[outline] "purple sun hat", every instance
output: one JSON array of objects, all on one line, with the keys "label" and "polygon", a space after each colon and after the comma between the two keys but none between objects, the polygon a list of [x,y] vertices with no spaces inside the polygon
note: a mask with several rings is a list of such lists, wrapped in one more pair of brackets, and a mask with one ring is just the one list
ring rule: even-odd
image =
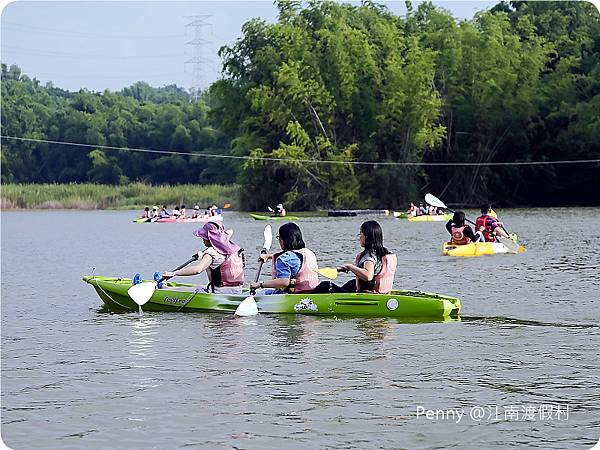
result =
[{"label": "purple sun hat", "polygon": [[202,228],[200,228],[193,232],[194,236],[201,238],[210,242],[211,246],[219,253],[225,255],[229,255],[238,251],[242,248],[230,240],[230,236],[226,232],[222,223],[220,222],[206,222]]}]

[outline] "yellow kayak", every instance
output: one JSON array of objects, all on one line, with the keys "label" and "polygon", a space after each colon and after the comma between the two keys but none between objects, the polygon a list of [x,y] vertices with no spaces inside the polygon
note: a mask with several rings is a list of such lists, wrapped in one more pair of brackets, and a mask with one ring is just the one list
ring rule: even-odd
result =
[{"label": "yellow kayak", "polygon": [[414,216],[408,217],[408,221],[413,222],[428,222],[433,221],[437,222],[442,221],[446,222],[451,219],[452,219],[453,215],[451,214],[445,214],[443,215],[428,215]]},{"label": "yellow kayak", "polygon": [[524,253],[526,248],[519,244],[517,251],[511,251],[503,244],[499,242],[483,242],[471,243],[463,245],[457,245],[450,242],[443,242],[442,254],[446,256],[469,257],[473,257],[487,255],[514,253]]}]

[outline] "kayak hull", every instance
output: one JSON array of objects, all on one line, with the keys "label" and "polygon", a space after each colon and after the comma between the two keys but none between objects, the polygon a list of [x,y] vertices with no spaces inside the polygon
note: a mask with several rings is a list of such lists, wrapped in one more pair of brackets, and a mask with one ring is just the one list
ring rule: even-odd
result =
[{"label": "kayak hull", "polygon": [[[459,314],[461,305],[459,298],[416,291],[392,291],[389,295],[357,293],[293,294],[254,295],[260,313],[298,314],[313,315],[375,317],[420,318],[443,319],[447,317],[454,317]],[[188,311],[234,313],[238,305],[249,294],[235,295],[225,294],[195,293],[194,285],[169,282],[165,288],[155,290],[153,296],[142,308],[146,311]],[[84,276],[82,280],[93,286],[99,296],[109,309],[138,311],[138,307],[126,292],[131,285],[131,279],[123,278]]]},{"label": "kayak hull", "polygon": [[256,220],[286,220],[291,221],[300,219],[296,216],[282,216],[284,217],[278,216],[269,216],[257,214],[250,214],[250,216]]},{"label": "kayak hull", "polygon": [[193,223],[214,221],[221,222],[224,220],[221,214],[213,216],[205,216],[194,218],[174,219],[176,218],[164,218],[155,220],[143,219],[134,219],[134,223]]},{"label": "kayak hull", "polygon": [[513,253],[511,254],[522,253],[525,251],[525,247],[521,246],[518,247],[517,251],[511,251],[504,244],[497,242],[483,242],[471,243],[463,245],[456,245],[450,242],[444,242],[443,244],[442,251],[443,255],[447,256],[464,257],[475,257],[488,255]]},{"label": "kayak hull", "polygon": [[410,217],[408,217],[408,221],[413,222],[446,222],[451,219],[452,219],[453,215],[451,214],[444,214],[442,215],[425,215]]}]

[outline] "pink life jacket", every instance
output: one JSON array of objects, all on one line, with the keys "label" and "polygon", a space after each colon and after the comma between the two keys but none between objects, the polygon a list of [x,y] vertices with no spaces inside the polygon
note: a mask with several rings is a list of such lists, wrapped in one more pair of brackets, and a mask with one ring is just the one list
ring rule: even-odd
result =
[{"label": "pink life jacket", "polygon": [[471,239],[464,234],[464,230],[468,225],[464,224],[466,225],[464,225],[460,227],[455,227],[454,224],[451,228],[452,242],[455,244],[459,245],[463,245],[467,244],[471,242]]},{"label": "pink life jacket", "polygon": [[[356,286],[357,292],[369,292],[381,294],[387,294],[392,290],[395,272],[397,267],[397,255],[390,253],[382,257],[382,268],[379,274],[375,275],[373,279],[373,286],[371,290],[364,289],[361,285],[361,280],[356,276]],[[358,265],[362,251],[356,255],[355,264]]]},{"label": "pink life jacket", "polygon": [[218,268],[214,269],[208,268],[207,273],[209,281],[209,285],[212,287],[235,286],[239,286],[243,285],[244,279],[244,271],[245,263],[243,255],[243,249],[240,249],[239,251],[226,256],[225,260]]},{"label": "pink life jacket", "polygon": [[[301,267],[291,281],[290,286],[294,287],[293,292],[296,293],[310,292],[319,284],[318,271],[318,264],[315,254],[310,250],[306,248],[295,250],[293,252],[298,255],[301,260]],[[272,269],[272,274],[273,278],[276,278],[276,260],[283,252],[274,255]]]}]

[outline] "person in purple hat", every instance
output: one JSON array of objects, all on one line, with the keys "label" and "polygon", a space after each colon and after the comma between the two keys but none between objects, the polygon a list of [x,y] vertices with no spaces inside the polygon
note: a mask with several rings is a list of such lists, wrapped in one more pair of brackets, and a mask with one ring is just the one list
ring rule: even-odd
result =
[{"label": "person in purple hat", "polygon": [[207,288],[199,287],[195,290],[199,292],[207,292],[233,294],[241,294],[244,280],[244,262],[243,249],[232,241],[221,222],[207,222],[203,227],[193,232],[195,236],[203,239],[206,250],[198,252],[198,262],[192,266],[188,266],[173,272],[164,272],[163,276],[167,279],[178,276],[194,276],[206,271],[209,281]]}]

